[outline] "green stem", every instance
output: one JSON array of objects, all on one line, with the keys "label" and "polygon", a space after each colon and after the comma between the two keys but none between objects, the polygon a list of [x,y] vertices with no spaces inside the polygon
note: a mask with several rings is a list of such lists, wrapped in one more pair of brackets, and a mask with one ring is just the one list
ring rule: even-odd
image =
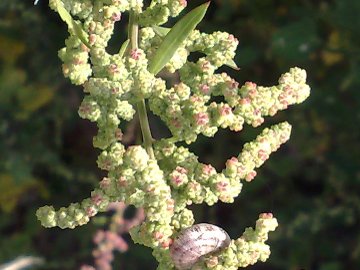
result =
[{"label": "green stem", "polygon": [[154,158],[154,152],[152,146],[153,139],[152,137],[150,128],[148,120],[146,108],[144,99],[143,101],[138,102],[137,105],[142,133],[143,136],[144,146],[150,158]]},{"label": "green stem", "polygon": [[[145,104],[145,100],[143,99],[137,103],[137,108],[139,116],[140,122],[141,132],[142,130],[143,142],[144,146],[150,158],[154,158],[154,152],[152,146],[153,139],[152,137],[148,119],[146,106]],[[128,33],[130,41],[130,50],[133,50],[138,48],[138,25],[137,23],[136,16],[133,11],[131,12],[130,12]]]}]

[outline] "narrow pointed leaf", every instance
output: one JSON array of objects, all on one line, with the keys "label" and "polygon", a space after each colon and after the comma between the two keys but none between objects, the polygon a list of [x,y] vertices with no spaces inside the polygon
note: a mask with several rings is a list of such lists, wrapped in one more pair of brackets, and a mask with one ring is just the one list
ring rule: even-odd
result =
[{"label": "narrow pointed leaf", "polygon": [[124,54],[129,44],[130,40],[131,39],[127,39],[121,46],[120,50],[119,51],[119,56],[122,57],[123,57]]},{"label": "narrow pointed leaf", "polygon": [[176,23],[165,37],[163,41],[156,52],[154,56],[150,61],[149,67],[149,71],[154,74],[157,74],[166,64],[173,56],[178,48],[180,47],[183,42],[195,28],[198,24],[203,18],[210,3],[208,2],[194,9],[183,17],[181,20]]},{"label": "narrow pointed leaf", "polygon": [[232,59],[228,61],[225,65],[235,70],[240,70],[240,69],[234,61],[234,59],[233,61]]},{"label": "narrow pointed leaf", "polygon": [[64,7],[62,3],[58,0],[56,1],[57,5],[57,10],[61,18],[68,26],[68,28],[74,30],[74,31],[76,35],[86,46],[90,48],[90,45],[88,41],[88,36],[86,32],[84,31],[79,22],[76,22],[69,13]]},{"label": "narrow pointed leaf", "polygon": [[161,37],[163,37],[167,35],[171,29],[171,28],[164,27],[158,26],[156,26],[156,25],[152,27],[155,33]]}]

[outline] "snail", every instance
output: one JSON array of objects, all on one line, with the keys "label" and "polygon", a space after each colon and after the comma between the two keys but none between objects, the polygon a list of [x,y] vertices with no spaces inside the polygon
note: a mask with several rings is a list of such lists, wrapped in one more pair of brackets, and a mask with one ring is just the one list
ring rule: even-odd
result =
[{"label": "snail", "polygon": [[170,255],[175,266],[179,270],[186,270],[190,269],[195,264],[204,256],[221,250],[229,246],[231,240],[229,236],[226,231],[219,227],[211,224],[204,223],[200,223],[187,228],[180,233],[174,241],[170,248]]}]

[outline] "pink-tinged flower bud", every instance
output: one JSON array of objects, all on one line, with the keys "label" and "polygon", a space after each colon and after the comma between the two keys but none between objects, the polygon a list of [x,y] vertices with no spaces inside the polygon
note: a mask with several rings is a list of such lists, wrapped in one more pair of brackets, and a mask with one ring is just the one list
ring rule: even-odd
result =
[{"label": "pink-tinged flower bud", "polygon": [[208,71],[210,68],[210,62],[208,61],[203,61],[203,63],[201,65],[202,70],[204,71]]},{"label": "pink-tinged flower bud", "polygon": [[213,268],[217,266],[219,262],[219,261],[217,256],[211,256],[211,257],[205,260],[206,266],[209,268]]},{"label": "pink-tinged flower bud", "polygon": [[226,172],[228,176],[235,176],[237,173],[239,163],[237,159],[238,158],[233,157],[232,158],[227,160],[225,165],[226,167]]},{"label": "pink-tinged flower bud", "polygon": [[180,186],[182,183],[182,179],[180,175],[173,175],[171,179],[174,186]]},{"label": "pink-tinged flower bud", "polygon": [[195,120],[197,125],[202,126],[206,125],[207,123],[208,125],[209,119],[208,114],[206,113],[199,113],[195,115]]},{"label": "pink-tinged flower bud", "polygon": [[231,114],[232,114],[232,110],[230,106],[226,104],[225,104],[219,108],[219,112],[221,116],[227,116]]},{"label": "pink-tinged flower bud", "polygon": [[105,157],[106,158],[104,158],[100,160],[98,160],[98,164],[99,168],[103,169],[104,170],[108,171],[112,168],[112,164],[111,160]]},{"label": "pink-tinged flower bud", "polygon": [[200,87],[200,91],[204,94],[206,95],[209,94],[210,90],[210,87],[208,85],[204,84],[203,83]]},{"label": "pink-tinged flower bud", "polygon": [[177,166],[175,170],[180,173],[183,174],[187,174],[188,171],[184,168],[180,166]]},{"label": "pink-tinged flower bud", "polygon": [[271,107],[270,107],[268,111],[269,116],[273,116],[277,113],[278,109],[275,105]]},{"label": "pink-tinged flower bud", "polygon": [[256,89],[257,85],[256,83],[252,82],[248,82],[250,81],[246,82],[245,83],[245,87],[249,89],[249,90],[252,89]]},{"label": "pink-tinged flower bud", "polygon": [[230,80],[226,82],[227,86],[231,89],[237,89],[239,87],[239,83],[233,79]]},{"label": "pink-tinged flower bud", "polygon": [[114,248],[121,252],[124,252],[128,250],[128,245],[126,241],[120,236],[118,236],[117,240],[112,244],[114,244]]},{"label": "pink-tinged flower bud", "polygon": [[216,172],[215,168],[209,164],[204,164],[202,170],[203,173],[210,176],[211,175],[215,174]]},{"label": "pink-tinged flower bud", "polygon": [[100,258],[95,260],[95,264],[97,265],[98,270],[112,270],[112,266],[111,265],[108,261],[109,260],[102,258]]},{"label": "pink-tinged flower bud", "polygon": [[97,36],[94,34],[90,34],[89,37],[89,41],[90,45],[94,45],[97,39]]},{"label": "pink-tinged flower bud", "polygon": [[238,42],[238,39],[234,37],[234,35],[233,34],[229,34],[228,39],[230,41],[234,41]]},{"label": "pink-tinged flower bud", "polygon": [[169,238],[168,239],[161,241],[160,246],[165,249],[170,247],[173,242],[173,240]]},{"label": "pink-tinged flower bud", "polygon": [[79,111],[80,115],[85,115],[89,114],[92,110],[92,108],[89,103],[82,103],[79,108]]},{"label": "pink-tinged flower bud", "polygon": [[180,129],[182,126],[180,121],[176,118],[175,118],[171,120],[171,125],[175,127]]},{"label": "pink-tinged flower bud", "polygon": [[257,95],[258,93],[256,89],[250,89],[248,92],[248,96],[252,99],[254,99]]},{"label": "pink-tinged flower bud", "polygon": [[141,51],[137,49],[133,49],[132,51],[131,49],[130,55],[132,59],[137,60],[138,60],[141,55]]},{"label": "pink-tinged flower bud", "polygon": [[280,137],[280,142],[283,143],[284,143],[289,140],[289,138],[290,134],[281,134]]},{"label": "pink-tinged flower bud", "polygon": [[121,141],[123,137],[123,134],[121,130],[120,129],[116,129],[115,134],[115,136],[116,140]]},{"label": "pink-tinged flower bud", "polygon": [[170,175],[171,182],[174,187],[178,187],[187,183],[188,181],[187,174],[186,176],[187,171],[185,168],[178,166],[176,168]]},{"label": "pink-tinged flower bud", "polygon": [[195,182],[190,182],[189,185],[188,184],[190,190],[194,192],[202,190],[201,189],[201,185],[199,183]]},{"label": "pink-tinged flower bud", "polygon": [[267,160],[269,158],[269,154],[264,150],[262,150],[262,149],[258,151],[258,157],[263,161]]},{"label": "pink-tinged flower bud", "polygon": [[105,234],[106,239],[107,243],[111,249],[116,249],[120,251],[125,251],[128,249],[128,245],[127,244],[121,236],[114,232],[110,231],[106,231]]},{"label": "pink-tinged flower bud", "polygon": [[111,17],[112,20],[116,22],[121,20],[121,13],[119,12],[120,13],[116,13],[114,12]]},{"label": "pink-tinged flower bud", "polygon": [[112,94],[118,94],[120,91],[119,87],[112,87],[114,88],[110,88],[112,89],[110,90]]},{"label": "pink-tinged flower bud", "polygon": [[84,44],[82,43],[80,47],[81,49],[81,51],[86,52],[90,52],[90,48],[89,48]]},{"label": "pink-tinged flower bud", "polygon": [[190,102],[193,103],[199,103],[203,100],[202,99],[199,95],[194,95],[190,97]]},{"label": "pink-tinged flower bud", "polygon": [[100,183],[101,190],[102,189],[106,189],[110,186],[111,180],[109,178],[105,177],[104,177]]},{"label": "pink-tinged flower bud", "polygon": [[65,77],[68,77],[70,73],[70,70],[67,64],[62,64],[62,71]]},{"label": "pink-tinged flower bud", "polygon": [[126,177],[122,176],[120,176],[117,182],[118,186],[121,187],[126,187],[127,185],[127,181]]},{"label": "pink-tinged flower bud", "polygon": [[91,197],[91,201],[92,201],[94,205],[99,206],[103,200],[102,196],[98,194],[93,194]]},{"label": "pink-tinged flower bud", "polygon": [[238,159],[235,157],[233,157],[229,159],[226,161],[226,167],[236,167],[238,164]]},{"label": "pink-tinged flower bud", "polygon": [[156,191],[156,186],[154,185],[150,185],[146,188],[146,192],[149,194],[154,194],[155,189]]},{"label": "pink-tinged flower bud", "polygon": [[261,213],[259,216],[259,218],[264,219],[269,219],[273,218],[273,214],[271,213]]},{"label": "pink-tinged flower bud", "polygon": [[109,69],[110,70],[108,70],[110,74],[112,74],[119,73],[120,71],[117,65],[115,64],[110,64]]},{"label": "pink-tinged flower bud", "polygon": [[107,29],[111,28],[113,26],[114,22],[113,21],[109,19],[105,19],[103,23],[104,28]]},{"label": "pink-tinged flower bud", "polygon": [[264,118],[263,117],[259,117],[259,118],[254,119],[251,123],[253,127],[257,127],[261,125],[264,121]]},{"label": "pink-tinged flower bud", "polygon": [[164,236],[161,232],[157,231],[156,230],[153,234],[153,238],[157,240],[157,241],[162,239]]},{"label": "pink-tinged flower bud", "polygon": [[247,105],[251,103],[251,100],[248,98],[243,98],[239,100],[239,103],[242,105]]},{"label": "pink-tinged flower bud", "polygon": [[86,208],[86,212],[87,216],[91,217],[96,215],[97,211],[93,206]]},{"label": "pink-tinged flower bud", "polygon": [[221,181],[217,183],[216,186],[216,190],[220,192],[223,192],[227,190],[229,185],[229,183],[224,181]]},{"label": "pink-tinged flower bud", "polygon": [[73,64],[76,65],[80,65],[84,64],[84,60],[82,58],[78,57],[74,57],[72,61]]},{"label": "pink-tinged flower bud", "polygon": [[98,230],[95,234],[93,238],[93,242],[96,244],[100,244],[100,242],[104,241],[105,237],[105,232],[102,230]]},{"label": "pink-tinged flower bud", "polygon": [[245,180],[248,182],[252,181],[255,177],[257,175],[256,171],[253,170],[251,171],[245,176]]},{"label": "pink-tinged flower bud", "polygon": [[93,21],[91,22],[90,23],[88,29],[89,32],[92,33],[95,31],[96,27],[96,23]]},{"label": "pink-tinged flower bud", "polygon": [[175,201],[172,199],[168,199],[167,202],[167,210],[171,212],[174,210]]},{"label": "pink-tinged flower bud", "polygon": [[184,7],[188,6],[187,5],[187,0],[179,0],[180,5]]}]

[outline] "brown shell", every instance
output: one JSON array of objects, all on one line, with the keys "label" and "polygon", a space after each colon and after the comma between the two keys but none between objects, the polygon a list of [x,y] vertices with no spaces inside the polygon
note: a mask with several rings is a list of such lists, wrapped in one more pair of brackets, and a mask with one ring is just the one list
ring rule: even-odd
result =
[{"label": "brown shell", "polygon": [[174,241],[170,248],[170,254],[174,264],[177,269],[181,270],[185,270],[189,269],[196,263],[204,256],[208,254],[216,252],[229,246],[231,240],[229,236],[226,231],[219,227],[211,224],[204,223],[200,223],[192,226],[182,231]]}]

